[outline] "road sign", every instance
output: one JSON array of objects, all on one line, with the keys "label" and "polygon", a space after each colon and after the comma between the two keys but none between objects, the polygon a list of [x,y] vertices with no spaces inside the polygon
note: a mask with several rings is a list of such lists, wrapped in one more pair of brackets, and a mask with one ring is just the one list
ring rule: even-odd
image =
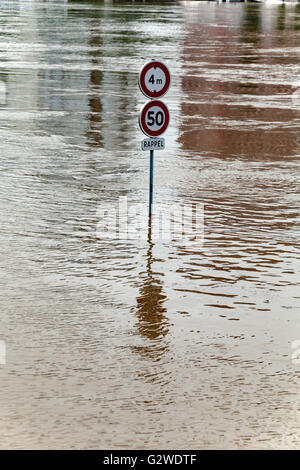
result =
[{"label": "road sign", "polygon": [[140,73],[139,80],[139,85],[140,89],[144,95],[152,99],[161,97],[167,92],[170,85],[170,73],[166,65],[161,62],[156,60],[152,60],[143,67]]},{"label": "road sign", "polygon": [[163,138],[148,138],[141,141],[141,147],[143,151],[150,150],[161,150],[165,148],[165,139]]},{"label": "road sign", "polygon": [[143,132],[150,137],[157,137],[161,135],[167,129],[169,122],[169,112],[167,107],[162,101],[156,100],[152,100],[145,104],[140,111],[139,120],[140,127]]}]

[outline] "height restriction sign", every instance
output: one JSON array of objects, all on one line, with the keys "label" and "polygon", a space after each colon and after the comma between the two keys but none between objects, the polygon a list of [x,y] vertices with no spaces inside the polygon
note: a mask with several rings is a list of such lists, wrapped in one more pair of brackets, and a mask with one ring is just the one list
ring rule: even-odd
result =
[{"label": "height restriction sign", "polygon": [[156,100],[152,100],[145,104],[140,111],[139,122],[141,129],[144,133],[150,137],[157,137],[161,135],[167,129],[169,122],[169,111],[166,105],[162,101]]},{"label": "height restriction sign", "polygon": [[170,73],[166,65],[161,62],[156,60],[152,60],[143,67],[140,73],[139,78],[139,85],[140,89],[144,95],[152,99],[161,97],[167,92],[170,85]]}]

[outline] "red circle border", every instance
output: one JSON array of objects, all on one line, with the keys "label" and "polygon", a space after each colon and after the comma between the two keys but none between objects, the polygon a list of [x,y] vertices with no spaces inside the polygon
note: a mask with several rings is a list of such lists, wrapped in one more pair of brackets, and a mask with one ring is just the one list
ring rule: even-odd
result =
[{"label": "red circle border", "polygon": [[[170,114],[167,106],[162,101],[158,100],[152,100],[145,104],[142,108],[140,112],[139,119],[139,124],[141,129],[143,133],[150,137],[157,137],[164,133],[167,128],[169,124],[170,118]],[[161,129],[152,132],[146,124],[146,114],[149,109],[150,108],[154,106],[162,107],[161,108],[165,114],[165,122]]]},{"label": "red circle border", "polygon": [[[169,70],[166,65],[159,61],[155,60],[153,60],[145,65],[142,69],[139,76],[139,85],[140,89],[144,95],[150,98],[158,98],[164,95],[168,91],[170,84],[171,79]],[[162,69],[165,74],[166,78],[166,82],[164,87],[163,87],[161,91],[157,92],[152,92],[147,89],[145,83],[145,76],[148,70],[153,67],[158,67]]]}]

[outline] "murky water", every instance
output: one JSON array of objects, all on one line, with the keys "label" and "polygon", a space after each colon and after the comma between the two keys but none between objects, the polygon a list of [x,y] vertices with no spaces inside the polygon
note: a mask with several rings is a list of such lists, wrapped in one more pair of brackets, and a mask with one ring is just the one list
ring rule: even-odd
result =
[{"label": "murky water", "polygon": [[[6,365],[0,365],[1,381],[1,448],[299,448],[299,363],[293,356],[293,341],[300,339],[299,240],[300,69],[300,4],[135,3],[0,1],[0,79],[8,91],[1,94],[0,115],[1,157],[0,164],[0,240],[1,256],[0,339],[6,343]],[[155,201],[173,205],[204,205],[204,244],[153,240],[148,232],[141,240],[104,239],[98,236],[99,207],[117,207],[121,196],[131,204],[148,205],[149,156],[140,150],[141,133],[137,119],[139,108],[146,100],[137,88],[139,69],[150,58],[160,58],[168,64],[172,74],[172,87],[164,99],[171,111],[171,123],[165,135],[167,149],[155,155]]]}]

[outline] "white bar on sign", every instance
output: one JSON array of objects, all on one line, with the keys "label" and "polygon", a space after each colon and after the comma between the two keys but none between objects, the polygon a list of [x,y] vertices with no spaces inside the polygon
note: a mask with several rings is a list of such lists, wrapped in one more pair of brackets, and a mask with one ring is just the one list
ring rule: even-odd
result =
[{"label": "white bar on sign", "polygon": [[6,83],[1,80],[0,81],[0,105],[5,105],[6,103],[6,92],[7,94],[6,87]]},{"label": "white bar on sign", "polygon": [[0,340],[0,365],[5,365],[6,363],[6,346],[5,341]]},{"label": "white bar on sign", "polygon": [[141,141],[141,147],[143,151],[150,150],[161,150],[165,148],[165,139],[163,138],[148,138]]}]

